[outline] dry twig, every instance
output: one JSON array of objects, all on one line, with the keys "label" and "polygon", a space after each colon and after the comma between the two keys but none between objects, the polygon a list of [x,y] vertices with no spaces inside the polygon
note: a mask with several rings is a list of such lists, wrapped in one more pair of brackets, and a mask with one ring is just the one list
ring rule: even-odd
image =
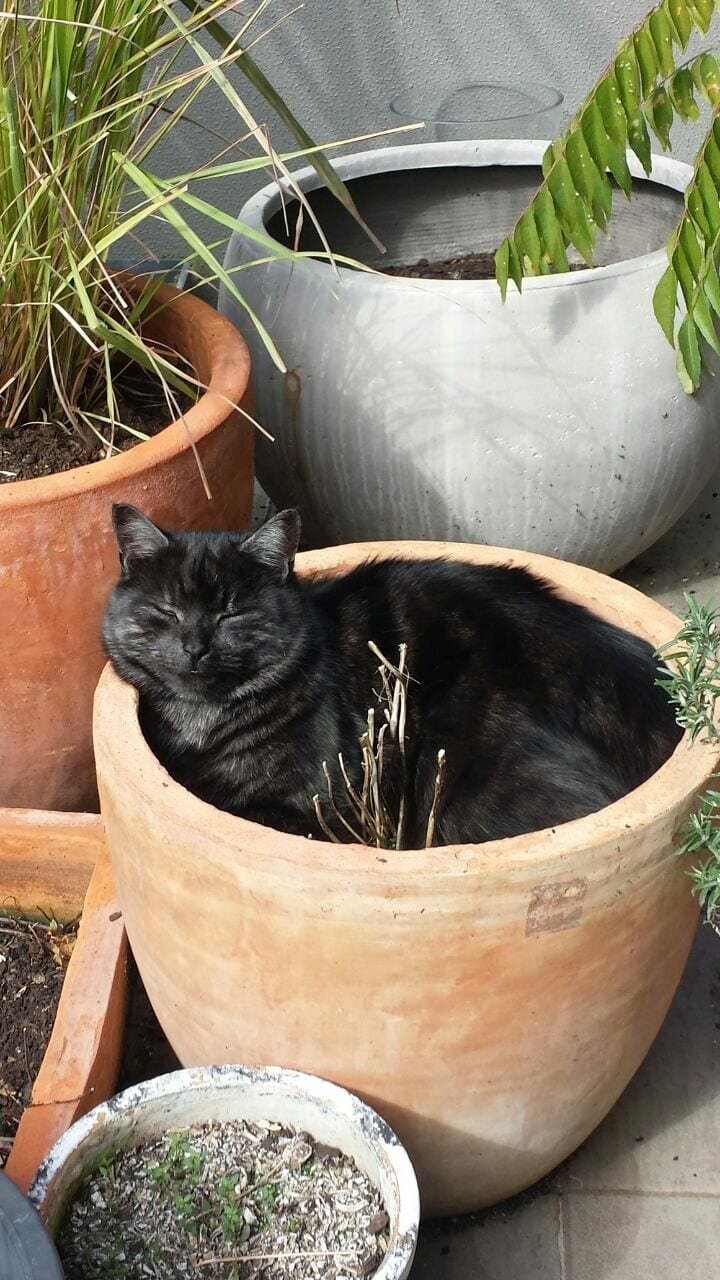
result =
[{"label": "dry twig", "polygon": [[[377,695],[380,709],[368,708],[367,727],[359,739],[360,753],[359,785],[353,782],[341,753],[337,758],[344,786],[342,806],[338,803],[327,761],[322,762],[328,798],[322,799],[318,793],[313,798],[314,811],[323,834],[332,842],[343,843],[343,838],[337,834],[337,823],[342,826],[354,842],[380,848],[403,849],[406,825],[407,773],[407,729],[408,697],[411,678],[407,666],[407,644],[400,645],[398,664],[391,662],[373,641],[368,646],[379,661],[378,671],[381,686]],[[393,812],[386,798],[386,754],[388,741],[396,749],[400,772],[397,813]],[[438,764],[431,808],[426,829],[425,847],[432,845],[444,779],[446,756],[443,748],[438,753]]]},{"label": "dry twig", "polygon": [[437,762],[437,770],[431,807],[426,830],[425,847],[431,848],[434,836],[435,825],[444,779],[446,756],[445,748],[438,751]]}]

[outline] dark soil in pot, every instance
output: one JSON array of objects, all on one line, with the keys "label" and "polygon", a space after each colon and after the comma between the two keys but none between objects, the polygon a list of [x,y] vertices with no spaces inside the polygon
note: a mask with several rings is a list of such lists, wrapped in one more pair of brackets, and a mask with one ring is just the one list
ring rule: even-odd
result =
[{"label": "dark soil in pot", "polygon": [[130,994],[121,1065],[117,1086],[117,1092],[180,1068],[181,1064],[174,1053],[156,1017],[131,956],[128,977]]},{"label": "dark soil in pot", "polygon": [[[438,165],[371,173],[349,179],[347,185],[362,214],[388,252],[378,252],[346,209],[324,187],[306,189],[306,196],[333,251],[387,274],[412,274],[423,258],[433,270],[426,278],[482,279],[495,274],[482,267],[528,206],[542,179],[540,165]],[[607,235],[597,237],[594,265],[603,266],[652,252],[664,243],[683,210],[683,194],[651,181],[636,181],[632,204],[618,199]],[[289,198],[267,215],[266,231],[285,246],[294,246],[299,208],[296,201]],[[458,246],[472,248],[478,275],[452,276],[442,267],[459,259]],[[325,251],[311,218],[302,219],[299,249],[306,251]]]},{"label": "dark soil in pot", "polygon": [[[412,265],[392,265],[383,269],[384,274],[397,277],[425,279],[466,280],[494,279],[495,275],[495,263],[494,254],[490,252],[477,252],[454,257],[430,260],[422,258]],[[569,266],[571,271],[587,269],[585,263],[574,263]]]},{"label": "dark soil in pot", "polygon": [[0,916],[0,1167],[4,1163],[24,1110],[29,1104],[33,1086],[52,1032],[66,968],[77,934],[77,924],[62,927],[53,922],[46,924]]},{"label": "dark soil in pot", "polygon": [[376,1188],[348,1157],[308,1136],[274,1124],[232,1121],[193,1126],[107,1157],[84,1183],[58,1235],[57,1244],[68,1280],[166,1280],[180,1276],[193,1280],[345,1280],[375,1275],[388,1247],[388,1218]]},{"label": "dark soil in pot", "polygon": [[[113,432],[105,422],[97,422],[98,431],[106,438],[101,440],[88,429],[87,440],[74,426],[47,421],[35,421],[21,424],[5,432],[0,423],[0,484],[55,474],[101,460],[132,448],[146,438],[154,436],[164,429],[176,415],[168,403],[159,379],[137,366],[129,366],[119,371],[115,384],[118,424]],[[190,398],[174,394],[183,411],[190,407]],[[107,405],[95,404],[93,411],[99,415],[107,415]]]}]

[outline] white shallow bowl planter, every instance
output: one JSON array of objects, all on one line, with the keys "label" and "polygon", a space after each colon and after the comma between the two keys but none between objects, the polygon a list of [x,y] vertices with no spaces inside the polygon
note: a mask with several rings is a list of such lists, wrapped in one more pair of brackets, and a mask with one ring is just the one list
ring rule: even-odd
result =
[{"label": "white shallow bowl planter", "polygon": [[[652,180],[638,183],[631,205],[619,192],[609,237],[599,236],[596,269],[528,280],[520,297],[512,286],[503,307],[496,282],[411,280],[370,274],[312,259],[300,266],[278,259],[242,271],[243,294],[270,330],[290,372],[280,373],[227,291],[221,291],[221,307],[241,328],[252,351],[257,377],[256,411],[276,442],[257,437],[257,473],[277,505],[299,504],[309,534],[319,545],[369,539],[442,539],[512,546],[614,571],[652,544],[686,511],[717,462],[720,385],[710,377],[695,398],[681,392],[673,354],[653,316],[652,292],[666,264],[664,244],[679,215],[690,166],[655,156]],[[308,169],[297,176],[310,195],[332,249],[376,267],[496,248],[540,181],[542,141],[469,141],[405,146],[368,152],[335,162],[366,218],[389,249],[384,260]],[[273,182],[245,204],[240,216],[249,226],[283,240],[280,186]],[[225,262],[230,269],[262,257],[256,243],[235,234]],[[306,215],[303,246],[318,247]]]},{"label": "white shallow bowl planter", "polygon": [[78,1187],[108,1153],[160,1137],[167,1132],[201,1123],[238,1120],[276,1122],[303,1132],[351,1157],[380,1191],[390,1222],[388,1252],[372,1280],[407,1280],[416,1248],[420,1212],[418,1187],[410,1160],[395,1134],[373,1110],[344,1089],[313,1076],[274,1067],[217,1066],[187,1069],[173,1072],[127,1090],[87,1114],[63,1135],[40,1167],[28,1195],[55,1236]]}]

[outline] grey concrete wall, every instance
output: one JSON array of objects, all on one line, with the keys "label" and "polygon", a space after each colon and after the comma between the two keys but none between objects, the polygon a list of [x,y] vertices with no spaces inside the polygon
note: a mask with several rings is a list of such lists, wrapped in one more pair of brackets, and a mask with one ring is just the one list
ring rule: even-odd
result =
[{"label": "grey concrete wall", "polygon": [[[470,0],[305,0],[304,7],[281,23],[252,50],[258,62],[317,141],[326,141],[388,127],[392,122],[388,105],[393,95],[419,86],[426,95],[442,98],[448,86],[463,80],[517,81],[530,87],[536,81],[559,88],[565,95],[564,119],[575,109],[613,53],[617,41],[648,12],[649,0]],[[209,139],[193,126],[182,126],[165,149],[160,164],[166,172],[183,172],[208,154]],[[204,188],[203,193],[229,211],[237,212],[244,199],[268,179],[253,174]],[[205,99],[204,119],[227,143],[236,140],[243,130],[226,101],[213,94]],[[159,223],[145,238],[161,256],[174,256],[177,247],[168,228]],[[287,144],[287,138],[265,106],[250,93],[249,102],[269,128],[278,148]],[[293,0],[273,0],[254,29],[259,32],[293,8]],[[690,155],[687,141],[675,152],[683,159]],[[235,14],[224,19],[228,27],[239,20]],[[385,140],[366,145],[388,145]]]}]

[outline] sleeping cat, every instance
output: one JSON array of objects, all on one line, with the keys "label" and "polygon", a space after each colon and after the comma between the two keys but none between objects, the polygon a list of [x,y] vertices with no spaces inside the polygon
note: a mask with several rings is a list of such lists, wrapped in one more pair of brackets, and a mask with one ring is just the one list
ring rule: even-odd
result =
[{"label": "sleeping cat", "polygon": [[445,748],[447,765],[435,830],[435,844],[483,841],[556,825],[606,806],[648,778],[667,758],[681,736],[665,693],[655,686],[656,664],[649,644],[559,597],[526,569],[435,560],[370,562],[335,579],[314,582],[297,578],[292,568],[301,530],[297,512],[283,511],[254,533],[166,533],[133,507],[120,504],[112,512],[123,571],[110,599],[103,625],[104,646],[118,674],[139,690],[141,725],[151,749],[174,777],[199,797],[222,809],[288,832],[323,837],[312,810],[314,793],[326,794],[321,763],[335,771],[336,792],[344,791],[336,772],[339,751],[351,770],[359,767],[358,743],[377,684],[377,659],[367,647],[371,640],[394,662],[401,642],[407,642],[409,671],[406,848],[421,845],[435,779],[438,748]]}]

